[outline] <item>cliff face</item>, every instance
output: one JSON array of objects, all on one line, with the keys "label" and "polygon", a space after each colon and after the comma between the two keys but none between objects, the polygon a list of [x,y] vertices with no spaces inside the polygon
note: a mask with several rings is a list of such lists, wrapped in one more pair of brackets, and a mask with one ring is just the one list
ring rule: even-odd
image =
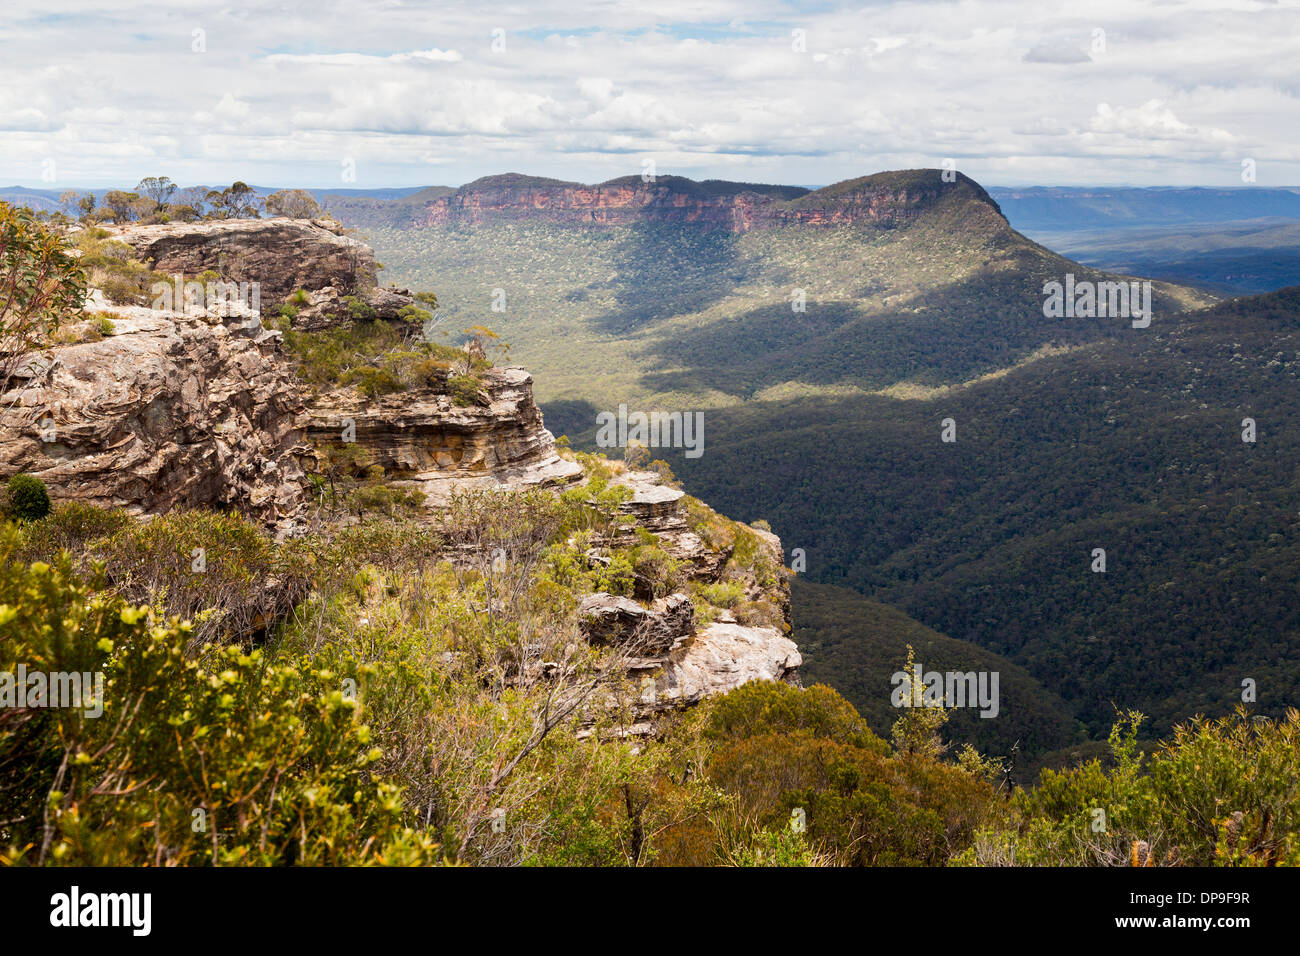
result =
[{"label": "cliff face", "polygon": [[417,219],[419,226],[435,227],[457,224],[478,224],[505,219],[523,219],[571,224],[629,225],[644,222],[670,222],[697,223],[729,229],[741,230],[752,216],[752,207],[764,199],[752,195],[712,197],[691,196],[676,191],[664,184],[584,186],[576,184],[535,186],[491,185],[465,187],[448,196],[431,200]]},{"label": "cliff face", "polygon": [[414,486],[425,494],[431,507],[444,504],[456,486],[524,487],[573,481],[582,473],[579,464],[559,458],[551,433],[544,428],[541,411],[533,400],[531,375],[519,368],[491,368],[484,373],[479,405],[465,407],[454,404],[450,396],[432,391],[410,391],[373,400],[352,389],[334,391],[312,403],[308,437],[319,443],[338,442],[350,423],[357,444],[394,479],[394,484]]},{"label": "cliff face", "polygon": [[281,529],[293,520],[303,502],[302,431],[308,417],[296,382],[279,355],[279,337],[239,314],[222,320],[204,313],[183,316],[134,307],[114,307],[96,300],[95,309],[113,315],[114,333],[103,340],[55,348],[29,361],[15,386],[1,398],[0,472],[28,472],[45,480],[55,498],[72,498],[142,514],[161,513],[182,505],[236,508]]},{"label": "cliff face", "polygon": [[651,223],[691,223],[736,233],[788,225],[825,226],[863,224],[891,226],[915,220],[927,206],[953,195],[978,199],[997,211],[996,204],[972,181],[959,174],[953,183],[943,182],[940,170],[918,170],[865,177],[812,192],[795,188],[755,187],[731,183],[699,183],[666,176],[647,183],[634,176],[593,186],[512,176],[490,177],[428,201],[412,225],[431,228],[519,220],[581,225],[627,226]]},{"label": "cliff face", "polygon": [[122,226],[111,230],[113,239],[130,245],[140,259],[153,261],[155,270],[169,274],[184,273],[188,278],[211,269],[234,281],[258,282],[264,304],[282,300],[297,288],[315,292],[331,288],[345,294],[373,285],[376,268],[373,252],[368,245],[338,232],[335,227],[323,220],[266,219]]}]

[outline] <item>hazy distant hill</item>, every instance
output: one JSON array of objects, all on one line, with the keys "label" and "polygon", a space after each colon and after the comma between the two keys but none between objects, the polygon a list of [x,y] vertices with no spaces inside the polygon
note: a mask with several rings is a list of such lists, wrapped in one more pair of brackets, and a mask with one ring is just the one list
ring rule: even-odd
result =
[{"label": "hazy distant hill", "polygon": [[1015,227],[1028,234],[1044,231],[1058,232],[1105,228],[1111,229],[1146,228],[1178,224],[1200,224],[1271,217],[1300,218],[1300,190],[1252,186],[1221,189],[1173,187],[1154,188],[1098,187],[990,187],[989,192]]},{"label": "hazy distant hill", "polygon": [[19,186],[0,187],[0,201],[19,207],[27,207],[38,212],[52,212],[59,208],[58,197],[63,190],[51,189],[37,189]]},{"label": "hazy distant hill", "polygon": [[1096,189],[1039,187],[1028,189],[991,188],[1014,227],[1046,246],[1096,268],[1135,273],[1230,294],[1267,292],[1300,283],[1300,190],[1249,187],[1229,189]]}]

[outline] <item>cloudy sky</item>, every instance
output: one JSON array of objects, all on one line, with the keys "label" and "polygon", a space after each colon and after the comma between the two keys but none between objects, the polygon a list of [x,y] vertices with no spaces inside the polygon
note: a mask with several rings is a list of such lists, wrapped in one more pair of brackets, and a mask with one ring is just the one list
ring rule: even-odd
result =
[{"label": "cloudy sky", "polygon": [[1242,185],[1242,160],[1254,160],[1258,184],[1300,186],[1300,0],[1144,0],[801,3],[770,0],[530,0],[514,4],[364,0],[257,2],[4,0],[0,16],[0,182],[49,188],[133,183],[146,174],[211,185],[239,179],[262,185],[353,188],[462,183],[482,175],[514,171],[592,182],[640,171],[648,160],[659,174],[818,185],[883,169],[941,165],[946,159],[985,184]]}]

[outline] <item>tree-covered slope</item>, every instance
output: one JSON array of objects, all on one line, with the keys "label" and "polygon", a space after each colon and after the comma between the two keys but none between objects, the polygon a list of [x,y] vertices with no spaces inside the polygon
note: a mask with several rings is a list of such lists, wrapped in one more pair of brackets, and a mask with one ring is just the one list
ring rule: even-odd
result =
[{"label": "tree-covered slope", "polygon": [[792,583],[795,638],[804,657],[804,680],[831,685],[849,700],[877,734],[887,737],[902,713],[891,703],[892,675],[902,670],[909,644],[926,672],[998,672],[999,706],[996,715],[983,718],[975,708],[955,708],[943,734],[951,744],[973,744],[979,751],[1007,758],[1017,743],[1021,760],[1040,753],[1062,749],[1082,737],[1082,730],[1071,717],[1068,706],[1020,667],[1006,659],[970,643],[956,640],[921,624],[898,609],[867,598],[847,588],[820,584],[797,577]]},{"label": "tree-covered slope", "polygon": [[[1139,708],[1156,717],[1157,730],[1196,711],[1223,713],[1242,698],[1244,680],[1255,681],[1261,709],[1272,714],[1298,701],[1300,617],[1296,570],[1300,563],[1300,496],[1296,380],[1300,365],[1300,291],[1299,287],[1190,314],[1039,361],[965,388],[907,400],[887,396],[809,397],[716,410],[709,419],[715,442],[705,456],[679,465],[689,487],[743,518],[766,517],[788,546],[806,549],[809,578],[849,586],[903,609],[927,626],[1011,658],[1069,703],[1095,734],[1103,733],[1118,706]],[[941,442],[941,419],[955,420],[957,442]],[[1256,420],[1257,442],[1242,441],[1244,418]],[[1094,549],[1106,550],[1106,571],[1094,572]]]}]

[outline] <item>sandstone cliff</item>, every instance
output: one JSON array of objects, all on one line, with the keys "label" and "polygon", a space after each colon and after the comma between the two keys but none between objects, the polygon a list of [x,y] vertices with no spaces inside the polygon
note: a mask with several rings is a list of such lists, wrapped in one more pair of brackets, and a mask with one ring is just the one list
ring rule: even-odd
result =
[{"label": "sandstone cliff", "polygon": [[581,467],[558,456],[552,435],[544,428],[541,411],[533,400],[531,375],[519,368],[492,368],[483,375],[480,405],[457,406],[448,395],[429,390],[410,391],[371,400],[353,389],[333,390],[312,404],[308,434],[314,442],[339,442],[344,429],[351,425],[356,443],[399,484],[417,487],[433,508],[445,503],[454,487],[474,485],[505,488],[569,482],[580,476]]},{"label": "sandstone cliff", "polygon": [[95,298],[90,305],[113,320],[114,332],[104,339],[59,347],[31,358],[12,389],[0,398],[0,476],[25,471],[43,479],[56,499],[72,498],[142,514],[161,513],[180,506],[229,507],[244,511],[272,526],[284,528],[299,511],[303,500],[302,439],[307,413],[297,384],[279,354],[279,337],[240,312],[222,319],[204,312],[182,315],[135,307],[115,307]]},{"label": "sandstone cliff", "polygon": [[943,181],[940,170],[911,170],[864,177],[817,190],[710,181],[699,183],[677,177],[656,177],[652,182],[629,176],[593,186],[512,175],[488,177],[427,201],[412,223],[427,228],[522,220],[574,225],[638,225],[664,222],[690,223],[737,233],[786,225],[826,226],[864,224],[889,227],[913,221],[928,205],[953,198],[974,199],[1000,217],[996,203],[973,181],[959,173],[951,183]]}]

